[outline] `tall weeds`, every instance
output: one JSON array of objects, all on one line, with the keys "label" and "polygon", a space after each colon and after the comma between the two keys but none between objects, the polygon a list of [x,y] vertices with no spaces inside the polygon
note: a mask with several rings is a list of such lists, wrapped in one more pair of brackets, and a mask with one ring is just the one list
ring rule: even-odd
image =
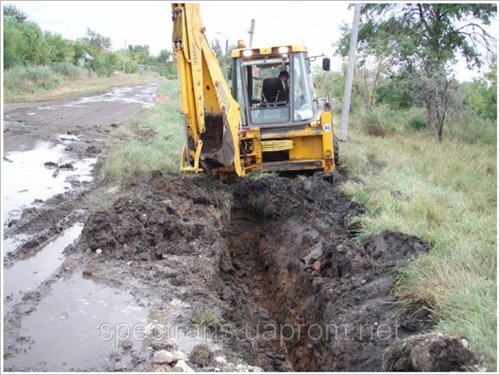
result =
[{"label": "tall weeds", "polygon": [[17,66],[5,71],[4,72],[4,95],[7,96],[9,92],[34,92],[38,90],[48,90],[56,88],[61,83],[61,78],[48,66]]}]

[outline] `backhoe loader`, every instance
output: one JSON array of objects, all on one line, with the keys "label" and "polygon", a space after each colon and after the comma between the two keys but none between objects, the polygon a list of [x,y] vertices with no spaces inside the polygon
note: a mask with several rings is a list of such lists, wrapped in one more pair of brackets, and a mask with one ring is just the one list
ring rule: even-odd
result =
[{"label": "backhoe loader", "polygon": [[[256,47],[246,47],[241,43],[231,52],[232,63],[225,77],[213,50],[209,46],[198,3],[172,3],[173,33],[172,37],[174,57],[177,65],[180,93],[181,112],[184,116],[185,142],[181,159],[181,173],[205,173],[223,179],[244,176],[254,171],[271,172],[318,170],[331,173],[338,164],[338,144],[333,132],[329,98],[317,98],[311,70],[311,62],[319,56],[309,58],[307,46],[293,44]],[[289,87],[283,84],[278,75],[285,70],[289,78]],[[329,70],[330,60],[323,56],[323,70]]]}]

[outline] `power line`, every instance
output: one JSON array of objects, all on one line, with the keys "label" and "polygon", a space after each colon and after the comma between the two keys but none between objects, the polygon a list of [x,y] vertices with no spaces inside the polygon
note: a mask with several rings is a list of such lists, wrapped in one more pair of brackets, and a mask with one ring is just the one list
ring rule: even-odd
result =
[{"label": "power line", "polygon": [[278,18],[282,16],[290,11],[294,9],[298,6],[302,4],[300,3],[297,4],[293,7],[278,15],[270,19],[263,21],[262,22],[264,23],[269,22]]}]

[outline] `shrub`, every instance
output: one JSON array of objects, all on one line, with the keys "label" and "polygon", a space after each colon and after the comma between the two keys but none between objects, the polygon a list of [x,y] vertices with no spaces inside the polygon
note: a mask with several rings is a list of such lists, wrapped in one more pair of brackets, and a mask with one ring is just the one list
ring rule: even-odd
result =
[{"label": "shrub", "polygon": [[194,346],[190,354],[190,360],[194,363],[201,367],[205,367],[205,366],[209,365],[213,357],[213,353],[209,346],[206,344],[199,344],[195,346]]},{"label": "shrub", "polygon": [[67,77],[73,79],[77,79],[82,78],[86,75],[86,70],[83,68],[81,68],[69,63],[55,63],[50,66],[50,67],[53,72]]},{"label": "shrub", "polygon": [[31,65],[27,66],[17,66],[4,72],[4,89],[19,92],[34,92],[41,89],[46,90],[57,88],[59,85],[61,80],[59,76],[51,70],[50,66],[34,66]]}]

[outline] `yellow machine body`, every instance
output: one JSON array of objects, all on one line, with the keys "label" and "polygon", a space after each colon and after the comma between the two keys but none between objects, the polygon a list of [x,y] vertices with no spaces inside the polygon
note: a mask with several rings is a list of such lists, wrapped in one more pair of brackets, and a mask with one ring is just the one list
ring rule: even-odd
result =
[{"label": "yellow machine body", "polygon": [[[339,153],[335,144],[329,100],[317,98],[309,66],[311,59],[307,55],[307,47],[299,45],[286,45],[266,47],[240,48],[233,50],[228,84],[214,52],[208,45],[198,3],[172,3],[174,57],[177,63],[181,104],[181,112],[184,116],[186,140],[181,161],[181,173],[209,173],[224,179],[230,175],[243,176],[253,171],[270,172],[313,170],[334,171]],[[290,79],[288,90],[279,86],[278,73],[286,70]],[[274,90],[279,90],[273,97]]]}]

